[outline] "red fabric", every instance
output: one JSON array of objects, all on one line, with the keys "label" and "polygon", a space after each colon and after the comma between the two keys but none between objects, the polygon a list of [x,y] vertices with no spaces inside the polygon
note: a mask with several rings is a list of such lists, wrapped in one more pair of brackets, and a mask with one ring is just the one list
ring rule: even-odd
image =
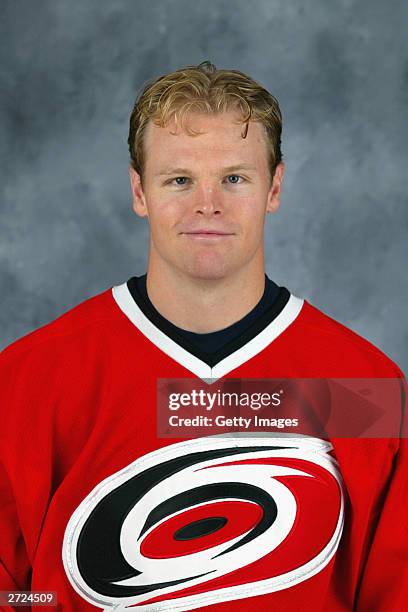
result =
[{"label": "red fabric", "polygon": [[[57,591],[58,603],[56,610],[83,611],[96,609],[75,591],[67,578],[61,558],[62,541],[67,523],[77,506],[101,481],[127,466],[140,456],[179,440],[156,438],[156,378],[194,378],[193,374],[156,347],[129,321],[116,304],[110,289],[80,304],[52,322],[9,345],[0,355],[1,430],[0,495],[0,590],[25,590]],[[337,439],[332,441],[346,490],[345,525],[337,554],[323,570],[299,584],[276,592],[201,607],[219,612],[265,610],[293,611],[301,609],[336,612],[348,610],[385,612],[402,611],[408,602],[407,579],[407,441],[402,439]],[[326,377],[339,378],[404,377],[398,367],[374,346],[306,302],[296,320],[264,350],[228,374],[232,378]]]}]

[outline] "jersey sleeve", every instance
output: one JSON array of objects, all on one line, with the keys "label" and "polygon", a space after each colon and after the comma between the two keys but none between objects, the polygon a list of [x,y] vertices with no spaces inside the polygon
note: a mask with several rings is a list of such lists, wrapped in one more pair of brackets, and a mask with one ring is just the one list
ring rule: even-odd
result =
[{"label": "jersey sleeve", "polygon": [[0,591],[18,591],[30,589],[30,582],[31,568],[26,549],[24,538],[21,529],[15,500],[11,484],[3,462],[4,461],[0,461],[0,531],[1,535],[0,542]]},{"label": "jersey sleeve", "polygon": [[356,612],[371,610],[378,612],[395,612],[405,609],[408,598],[408,456],[407,421],[407,408],[406,381],[402,380],[402,404],[403,412],[402,416],[401,437],[398,450],[394,456],[393,467],[389,477],[387,486],[381,497],[378,509],[376,524],[368,555],[362,575],[356,601]]},{"label": "jersey sleeve", "polygon": [[[28,447],[28,437],[30,429],[30,412],[32,405],[27,396],[24,382],[27,378],[26,368],[20,366],[20,360],[10,359],[7,348],[0,353],[0,591],[30,591],[32,568],[28,540],[30,533],[27,527],[27,516],[36,515],[35,504],[36,499],[31,497],[38,484],[37,475],[34,465],[32,473],[27,467],[25,451]],[[13,610],[12,606],[1,604],[1,610]],[[29,606],[18,606],[19,611],[30,610]],[[27,486],[28,480],[32,483]]]}]

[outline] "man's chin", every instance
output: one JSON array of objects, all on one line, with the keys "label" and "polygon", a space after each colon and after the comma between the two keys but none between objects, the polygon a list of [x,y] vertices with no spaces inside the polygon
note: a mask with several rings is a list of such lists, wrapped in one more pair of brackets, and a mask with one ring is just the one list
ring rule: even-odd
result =
[{"label": "man's chin", "polygon": [[192,279],[206,281],[226,279],[230,275],[232,274],[232,270],[227,266],[220,265],[204,266],[197,265],[193,266],[191,264],[184,269],[185,274]]}]

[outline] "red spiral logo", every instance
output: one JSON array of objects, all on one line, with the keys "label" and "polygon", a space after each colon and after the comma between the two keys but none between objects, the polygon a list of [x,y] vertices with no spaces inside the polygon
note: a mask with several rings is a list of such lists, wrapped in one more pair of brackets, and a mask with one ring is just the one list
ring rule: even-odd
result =
[{"label": "red spiral logo", "polygon": [[188,610],[217,602],[237,599],[284,589],[309,578],[325,567],[337,549],[343,526],[343,493],[336,462],[328,453],[332,448],[329,443],[315,438],[247,434],[242,437],[206,437],[170,445],[144,456],[99,484],[74,512],[66,528],[63,550],[64,567],[73,587],[88,601],[105,609],[135,607],[142,610]]}]

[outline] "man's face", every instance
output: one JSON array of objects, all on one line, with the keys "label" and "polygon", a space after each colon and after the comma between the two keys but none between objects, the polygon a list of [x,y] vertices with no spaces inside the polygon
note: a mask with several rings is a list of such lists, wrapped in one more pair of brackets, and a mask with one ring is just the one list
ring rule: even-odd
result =
[{"label": "man's face", "polygon": [[185,118],[188,125],[203,133],[194,137],[178,127],[176,132],[174,120],[164,128],[157,126],[150,121],[145,132],[145,152],[144,191],[141,186],[139,176],[133,168],[129,167],[135,212],[141,216],[147,216],[150,224],[150,262],[163,271],[172,269],[195,279],[216,279],[225,278],[256,261],[263,266],[263,230],[266,210],[273,212],[278,208],[281,182],[283,174],[283,162],[277,168],[271,185],[264,129],[260,123],[250,122],[246,139],[241,136],[243,125],[237,121],[238,116],[234,111],[216,115],[191,113]]}]

